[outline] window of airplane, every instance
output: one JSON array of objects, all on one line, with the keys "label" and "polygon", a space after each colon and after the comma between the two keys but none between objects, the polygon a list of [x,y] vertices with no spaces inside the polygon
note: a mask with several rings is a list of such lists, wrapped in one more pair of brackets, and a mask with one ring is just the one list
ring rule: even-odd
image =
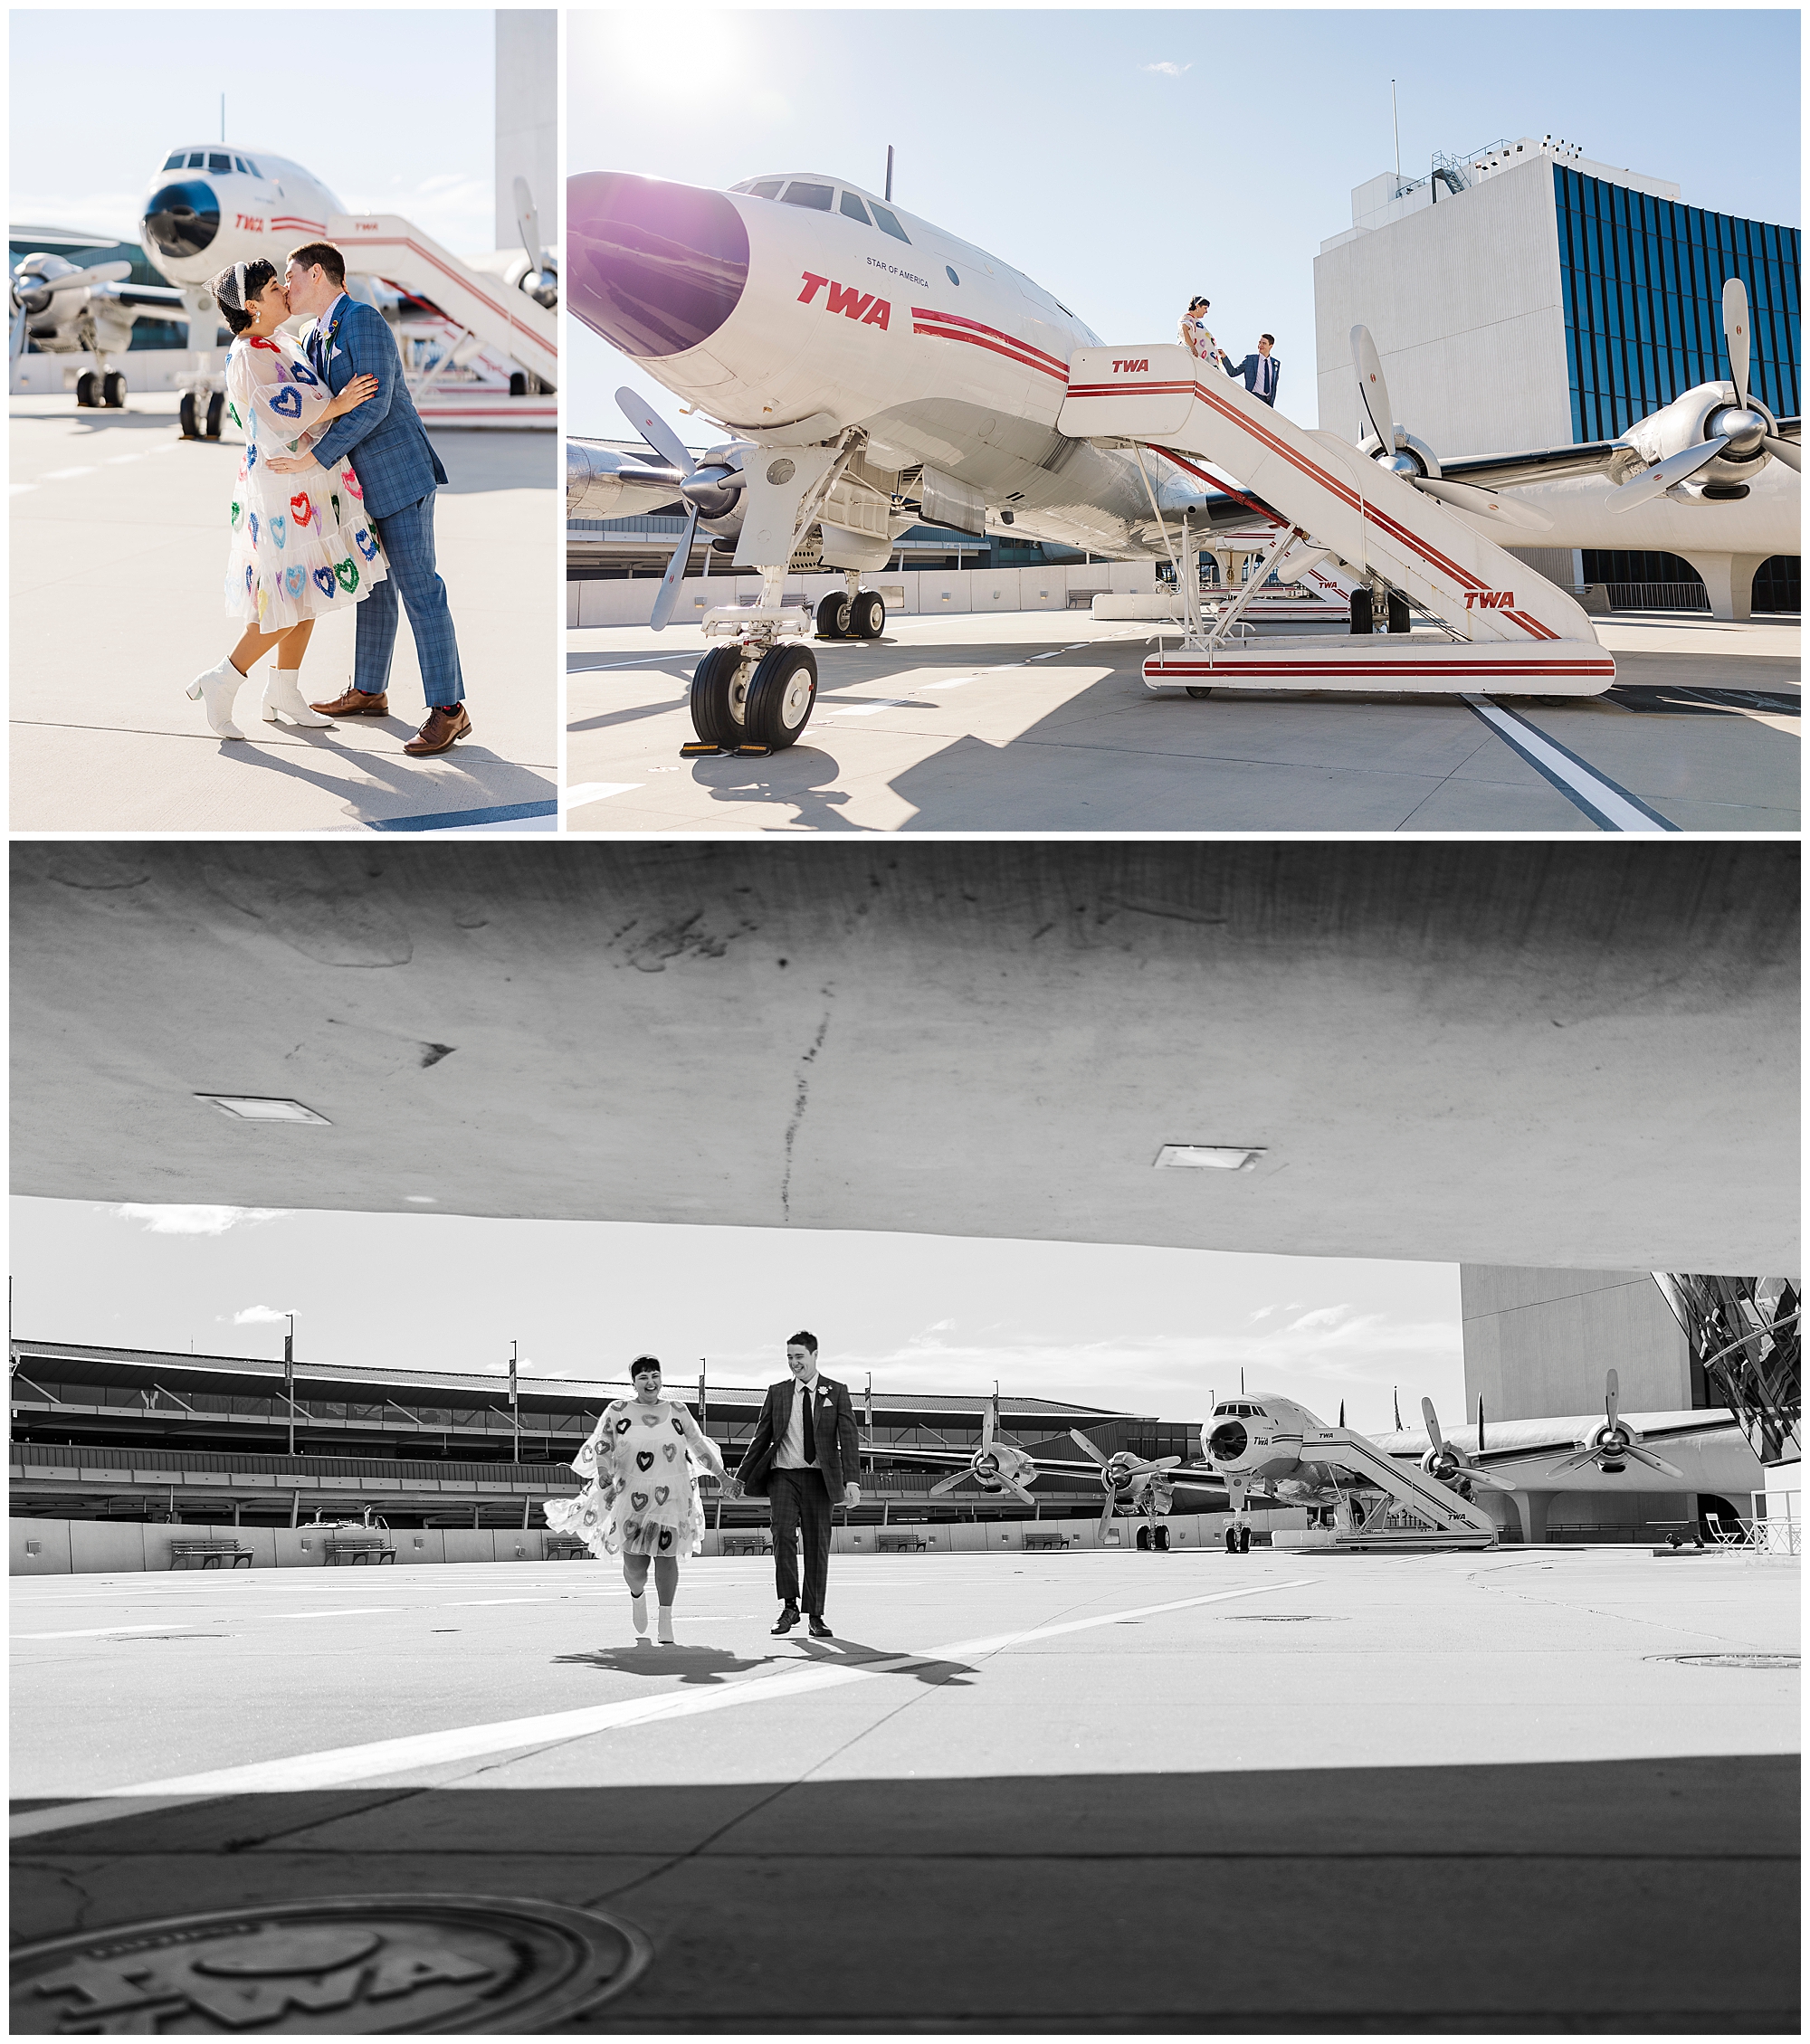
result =
[{"label": "window of airplane", "polygon": [[894,215],[890,210],[875,203],[872,206],[874,223],[891,236],[910,246],[909,238]]},{"label": "window of airplane", "polygon": [[951,265],[946,265],[946,274],[953,286],[959,287],[960,281],[959,277]]},{"label": "window of airplane", "polygon": [[242,175],[252,175],[247,163],[244,159],[235,156],[233,159],[233,168]]},{"label": "window of airplane", "polygon": [[193,151],[187,157],[187,168],[205,168],[206,151]]},{"label": "window of airplane", "polygon": [[746,188],[752,194],[767,199],[777,199],[784,181],[779,178],[753,183]]},{"label": "window of airplane", "polygon": [[231,170],[232,163],[230,155],[221,152],[209,153],[207,160],[207,166],[210,171],[224,174]]},{"label": "window of airplane", "polygon": [[784,197],[784,203],[820,211],[831,211],[834,199],[834,187],[795,180],[787,185]]},{"label": "window of airplane", "polygon": [[1078,317],[1060,300],[1053,300],[1058,306],[1069,318],[1073,318]]},{"label": "window of airplane", "polygon": [[871,224],[866,208],[860,197],[852,192],[844,191],[840,198],[840,210],[843,214],[866,224]]},{"label": "window of airplane", "polygon": [[180,150],[174,153],[167,159],[162,167],[166,170],[186,167],[186,152]]}]

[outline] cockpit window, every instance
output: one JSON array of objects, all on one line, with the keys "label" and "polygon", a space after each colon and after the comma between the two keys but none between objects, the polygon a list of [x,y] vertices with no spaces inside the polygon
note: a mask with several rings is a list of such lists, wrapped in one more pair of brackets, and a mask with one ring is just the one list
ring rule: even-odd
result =
[{"label": "cockpit window", "polygon": [[768,200],[777,199],[784,179],[766,179],[749,183],[735,188]]},{"label": "cockpit window", "polygon": [[176,151],[167,158],[162,167],[166,170],[186,167],[186,151]]},{"label": "cockpit window", "polygon": [[249,167],[244,158],[235,156],[232,158],[234,170],[243,175],[250,175]]},{"label": "cockpit window", "polygon": [[787,186],[784,195],[784,203],[825,212],[831,210],[834,198],[834,187],[794,179]]},{"label": "cockpit window", "polygon": [[908,237],[891,212],[877,204],[873,204],[872,207],[874,223],[890,235],[910,245]]},{"label": "cockpit window", "polygon": [[231,155],[222,152],[209,153],[207,166],[210,171],[223,174],[230,172],[232,166]]},{"label": "cockpit window", "polygon": [[188,156],[186,166],[190,168],[205,168],[206,151],[191,151]]},{"label": "cockpit window", "polygon": [[263,175],[253,160],[247,158],[245,162],[248,172],[253,176],[262,177]]},{"label": "cockpit window", "polygon": [[853,192],[845,191],[841,195],[840,210],[842,214],[864,224],[871,224],[868,214],[861,198]]}]

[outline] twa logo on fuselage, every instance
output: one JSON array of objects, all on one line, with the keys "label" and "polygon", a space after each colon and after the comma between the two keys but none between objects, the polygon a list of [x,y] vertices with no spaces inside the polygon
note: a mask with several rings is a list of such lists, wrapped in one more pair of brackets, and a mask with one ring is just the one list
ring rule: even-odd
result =
[{"label": "twa logo on fuselage", "polygon": [[1465,609],[1479,608],[1512,610],[1515,601],[1513,592],[1484,591],[1467,591],[1465,596]]},{"label": "twa logo on fuselage", "polygon": [[1148,358],[1114,360],[1112,366],[1113,374],[1148,372],[1149,367]]},{"label": "twa logo on fuselage", "polygon": [[885,330],[889,328],[891,302],[808,271],[800,274],[804,287],[799,295],[799,303],[813,304],[818,291],[827,286],[827,297],[823,309],[833,314],[840,314],[863,324],[874,324]]}]

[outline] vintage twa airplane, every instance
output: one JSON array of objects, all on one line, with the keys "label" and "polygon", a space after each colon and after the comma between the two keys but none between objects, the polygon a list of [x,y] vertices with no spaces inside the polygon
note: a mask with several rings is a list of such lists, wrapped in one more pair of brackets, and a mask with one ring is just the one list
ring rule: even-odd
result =
[{"label": "vintage twa airplane", "polygon": [[[577,317],[731,437],[697,459],[626,390],[618,396],[661,461],[568,442],[568,515],[602,517],[681,499],[691,515],[653,611],[656,627],[667,622],[699,524],[764,581],[755,607],[707,613],[705,636],[728,638],[700,662],[691,693],[700,747],[776,748],[795,741],[814,703],[815,663],[808,647],[783,641],[808,623],[780,601],[788,566],[842,568],[848,588],[819,606],[819,633],[878,635],[885,610],[860,577],[886,565],[899,533],[919,519],[976,532],[1004,528],[1121,558],[1188,556],[1206,533],[1260,514],[1277,529],[1274,566],[1286,579],[1331,557],[1356,570],[1373,601],[1352,606],[1358,634],[1380,610],[1398,644],[1277,666],[1271,685],[1377,686],[1377,654],[1388,655],[1389,686],[1586,693],[1608,686],[1614,670],[1582,611],[1552,585],[1529,593],[1529,572],[1485,535],[1521,541],[1553,522],[1471,471],[1442,473],[1374,399],[1385,426],[1364,448],[1295,427],[1222,374],[1172,347],[1107,349],[1072,309],[1001,260],[858,185],[822,174],[763,176],[719,192],[624,173],[590,172],[568,180],[569,300]],[[1775,421],[1706,404],[1692,460],[1748,459],[1756,429],[1767,457],[1789,460]],[[1689,479],[1631,442],[1578,453],[1602,473],[1651,462],[1660,490]],[[1408,602],[1429,605],[1460,649],[1405,642]],[[1206,664],[1232,662],[1242,649],[1214,645]]]}]

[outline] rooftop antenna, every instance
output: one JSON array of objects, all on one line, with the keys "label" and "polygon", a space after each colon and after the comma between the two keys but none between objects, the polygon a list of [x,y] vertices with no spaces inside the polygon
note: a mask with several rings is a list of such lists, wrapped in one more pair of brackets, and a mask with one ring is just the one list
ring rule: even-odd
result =
[{"label": "rooftop antenna", "polygon": [[221,141],[224,145],[226,138],[225,114],[225,95],[223,91],[220,97]]},{"label": "rooftop antenna", "polygon": [[1396,101],[1396,81],[1392,77],[1391,84],[1392,120],[1395,137],[1396,175],[1399,183],[1401,173],[1398,114]]},{"label": "rooftop antenna", "polygon": [[520,1427],[518,1384],[518,1357],[519,1343],[512,1339],[509,1374],[509,1394],[512,1422],[513,1459],[518,1465],[520,1461]]},{"label": "rooftop antenna", "polygon": [[889,145],[887,148],[887,157],[884,198],[890,204],[892,198],[893,166],[894,154],[893,146]]}]

